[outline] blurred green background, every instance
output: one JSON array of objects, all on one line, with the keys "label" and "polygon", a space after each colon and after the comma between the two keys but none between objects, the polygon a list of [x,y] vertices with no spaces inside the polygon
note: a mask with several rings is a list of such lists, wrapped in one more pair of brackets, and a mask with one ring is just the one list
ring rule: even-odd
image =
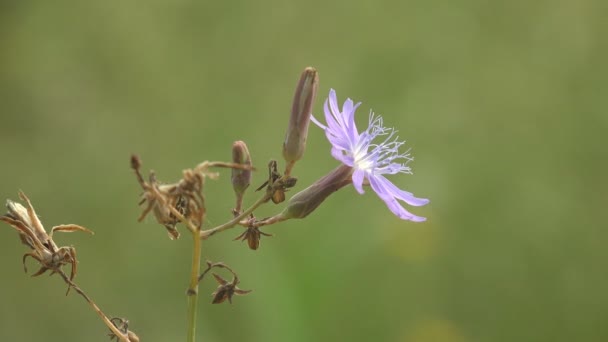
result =
[{"label": "blurred green background", "polygon": [[[530,341],[608,341],[607,159],[605,133],[608,126],[607,28],[604,0],[506,1],[265,1],[110,1],[98,2],[42,1],[4,1],[0,3],[0,154],[3,158],[0,181],[0,198],[16,199],[19,188],[28,193],[47,228],[63,223],[77,223],[93,229],[97,235],[76,234],[56,236],[59,244],[76,246],[80,262],[77,282],[109,314],[128,318],[143,341],[185,341],[186,290],[191,250],[187,234],[175,242],[151,219],[137,224],[139,188],[128,163],[130,153],[140,154],[144,170],[155,169],[160,180],[175,181],[183,170],[203,160],[229,160],[232,141],[245,140],[259,169],[253,185],[264,182],[266,161],[279,157],[295,85],[302,68],[311,65],[319,70],[321,84],[314,113],[320,114],[328,89],[335,88],[341,101],[348,97],[363,103],[357,117],[363,126],[370,108],[383,115],[386,123],[399,129],[415,156],[414,175],[391,178],[400,186],[432,201],[427,207],[409,209],[430,219],[422,225],[396,219],[371,191],[360,197],[351,186],[335,194],[309,218],[266,228],[275,237],[263,239],[260,251],[250,251],[244,243],[230,241],[241,232],[233,229],[204,244],[204,257],[232,265],[242,278],[241,287],[255,292],[230,304],[210,305],[210,295],[216,285],[210,279],[201,286],[198,341],[401,341],[405,342]],[[57,276],[32,278],[23,273],[20,257],[26,250],[10,227],[1,225],[0,341],[106,341],[106,329],[78,295],[64,296],[65,286]],[[311,126],[307,152],[295,170],[300,189],[336,166],[322,131]],[[218,181],[207,183],[209,227],[228,220],[233,203],[228,171]],[[281,210],[268,205],[257,213],[262,218]]]}]

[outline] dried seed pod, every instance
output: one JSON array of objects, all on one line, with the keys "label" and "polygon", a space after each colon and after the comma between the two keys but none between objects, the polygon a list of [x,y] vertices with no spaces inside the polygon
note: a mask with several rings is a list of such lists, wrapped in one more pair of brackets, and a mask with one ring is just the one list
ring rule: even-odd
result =
[{"label": "dried seed pod", "polygon": [[213,298],[212,303],[215,304],[219,304],[225,301],[227,299],[232,305],[232,298],[235,294],[238,295],[245,295],[251,292],[253,290],[243,290],[237,287],[239,280],[235,274],[233,280],[229,282],[214,272],[213,275],[214,277],[219,284],[218,288],[212,294]]}]

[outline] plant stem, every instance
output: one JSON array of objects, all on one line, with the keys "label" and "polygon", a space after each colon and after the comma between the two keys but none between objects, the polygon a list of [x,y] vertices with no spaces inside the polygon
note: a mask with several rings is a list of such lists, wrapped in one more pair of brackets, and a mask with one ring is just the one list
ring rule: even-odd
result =
[{"label": "plant stem", "polygon": [[276,215],[257,222],[253,225],[258,228],[260,227],[270,225],[288,220],[291,218],[283,216],[282,213],[280,213]]},{"label": "plant stem", "polygon": [[126,342],[130,341],[127,335],[123,334],[110,320],[89,296],[72,281],[68,277],[61,269],[56,272],[59,273],[66,283],[85,299],[85,300],[98,315],[104,323],[121,341]]},{"label": "plant stem", "polygon": [[187,342],[195,342],[198,295],[198,280],[200,268],[201,250],[201,239],[199,238],[200,232],[200,227],[192,232],[193,244],[192,264],[189,287],[187,292],[188,298],[188,325]]},{"label": "plant stem", "polygon": [[284,174],[285,177],[289,177],[291,174],[291,172],[295,164],[295,161],[292,161],[287,163]]},{"label": "plant stem", "polygon": [[200,231],[200,239],[206,239],[214,234],[231,228],[238,224],[240,221],[246,217],[261,205],[270,199],[271,194],[267,193],[259,199],[250,207],[233,219],[225,223],[214,228],[208,230]]}]

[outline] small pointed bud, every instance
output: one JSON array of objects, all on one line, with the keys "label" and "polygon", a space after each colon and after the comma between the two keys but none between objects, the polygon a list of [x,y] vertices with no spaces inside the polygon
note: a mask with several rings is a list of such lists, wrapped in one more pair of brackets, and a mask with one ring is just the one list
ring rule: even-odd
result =
[{"label": "small pointed bud", "polygon": [[318,180],[310,186],[295,195],[289,200],[285,209],[280,215],[282,219],[303,218],[312,212],[331,194],[348,184],[352,182],[351,178],[353,169],[345,165],[341,165],[328,174]]},{"label": "small pointed bud", "polygon": [[[232,177],[231,179],[234,191],[237,198],[237,206],[236,211],[239,212],[242,204],[243,196],[251,181],[252,175],[251,170],[232,169]],[[242,141],[237,141],[233,143],[232,150],[232,162],[239,164],[252,165],[250,154],[246,144]]]},{"label": "small pointed bud", "polygon": [[311,67],[307,67],[302,73],[295,92],[289,123],[283,146],[283,155],[288,164],[292,165],[303,156],[306,146],[306,142],[312,109],[313,104],[315,99],[319,82],[318,74],[315,68]]},{"label": "small pointed bud", "polygon": [[131,164],[131,168],[135,170],[136,170],[140,169],[141,165],[141,161],[137,155],[133,154],[131,156],[131,161],[130,159]]}]

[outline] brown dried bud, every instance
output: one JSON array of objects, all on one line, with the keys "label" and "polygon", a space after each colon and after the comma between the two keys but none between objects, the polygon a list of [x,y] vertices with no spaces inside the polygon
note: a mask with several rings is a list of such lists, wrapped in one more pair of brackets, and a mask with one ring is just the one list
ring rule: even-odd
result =
[{"label": "brown dried bud", "polygon": [[270,237],[274,235],[266,233],[259,230],[259,227],[255,226],[256,220],[252,214],[249,220],[249,225],[243,233],[238,236],[233,240],[247,241],[250,249],[255,250],[259,248],[261,236],[266,236]]},{"label": "brown dried bud", "polygon": [[344,186],[352,182],[351,177],[353,169],[345,165],[341,165],[325,176],[321,178],[307,188],[294,195],[288,202],[287,206],[280,215],[282,219],[303,218],[312,212],[330,195]]},{"label": "brown dried bud", "polygon": [[[251,170],[247,170],[232,168],[232,175],[231,179],[234,191],[237,198],[237,206],[236,211],[239,212],[242,204],[243,196],[251,181],[252,174]],[[235,141],[232,146],[232,161],[237,164],[252,165],[251,157],[246,144],[242,141]]]},{"label": "brown dried bud", "polygon": [[137,155],[133,154],[131,156],[131,161],[130,159],[131,164],[131,168],[135,170],[138,170],[141,166],[141,161]]},{"label": "brown dried bud", "polygon": [[277,204],[282,203],[285,199],[285,192],[289,189],[295,186],[297,182],[297,178],[288,176],[287,173],[284,177],[278,172],[277,163],[275,160],[271,160],[268,165],[269,177],[267,181],[255,190],[258,191],[265,187],[267,188],[267,192],[274,203]]},{"label": "brown dried bud", "polygon": [[306,146],[306,142],[312,109],[313,104],[315,99],[319,82],[318,74],[315,68],[311,67],[307,67],[302,73],[295,92],[289,123],[283,146],[283,156],[288,163],[293,164],[303,156]]},{"label": "brown dried bud", "polygon": [[227,299],[231,304],[233,295],[243,295],[247,294],[251,292],[251,290],[243,290],[238,288],[237,285],[239,282],[238,277],[234,276],[233,281],[229,282],[214,272],[213,275],[217,282],[220,284],[214,293],[212,294],[213,298],[212,303],[215,304],[219,304],[223,302]]}]

